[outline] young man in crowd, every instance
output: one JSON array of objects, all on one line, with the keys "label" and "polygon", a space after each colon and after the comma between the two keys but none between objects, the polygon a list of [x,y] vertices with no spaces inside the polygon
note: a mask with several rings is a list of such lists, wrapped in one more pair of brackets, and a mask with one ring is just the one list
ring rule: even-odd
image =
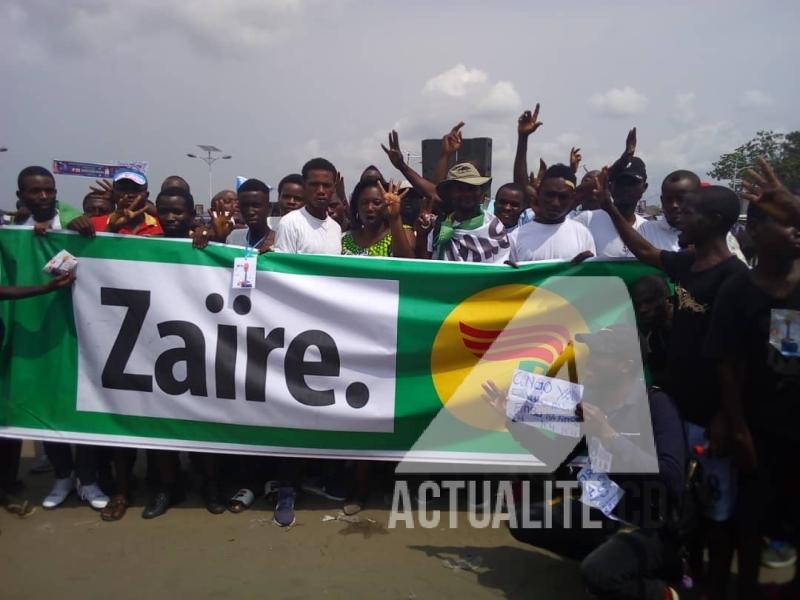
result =
[{"label": "young man in crowd", "polygon": [[278,190],[277,215],[272,215],[281,217],[304,206],[305,202],[305,194],[303,178],[302,174],[288,174],[278,183]]},{"label": "young man in crowd", "polygon": [[234,229],[227,237],[225,243],[253,248],[261,252],[268,250],[272,247],[275,237],[275,232],[270,229],[267,221],[270,211],[269,189],[267,185],[258,179],[247,179],[238,189],[238,207],[242,220],[246,227],[242,229]]},{"label": "young man in crowd", "polygon": [[[155,207],[166,238],[181,239],[193,237],[193,247],[200,248],[207,246],[210,235],[203,235],[204,229],[192,231],[195,214],[193,196],[180,186],[161,190],[156,199]],[[147,452],[149,467],[155,471],[157,484],[142,513],[142,518],[151,519],[163,515],[169,508],[183,501],[185,494],[181,478],[179,454],[177,451],[151,450]],[[203,497],[208,511],[214,514],[220,514],[226,510],[226,503],[221,491],[220,482],[220,458],[218,454],[195,454],[204,474]]]},{"label": "young man in crowd", "polygon": [[496,192],[491,211],[487,210],[487,212],[492,212],[501,222],[509,235],[522,225],[522,217],[528,208],[526,200],[524,188],[518,184],[512,182],[502,185]]},{"label": "young man in crowd", "polygon": [[190,192],[190,187],[187,181],[183,177],[176,175],[172,175],[165,178],[161,184],[160,191],[164,191],[171,188],[178,188],[182,189],[186,192]]},{"label": "young man in crowd", "polygon": [[680,244],[694,248],[678,252],[659,250],[640,235],[612,200],[608,190],[606,168],[598,179],[597,193],[602,207],[619,233],[622,243],[640,260],[664,271],[676,285],[676,300],[666,379],[667,390],[676,402],[683,418],[689,447],[711,443],[712,455],[704,454],[701,459],[706,480],[714,484],[718,492],[704,511],[710,521],[708,542],[710,595],[713,599],[725,597],[724,585],[730,568],[732,549],[733,516],[736,499],[736,473],[731,460],[719,456],[722,445],[721,433],[724,429],[724,416],[721,410],[720,395],[714,362],[704,355],[703,350],[713,308],[721,286],[731,277],[748,268],[729,252],[726,242],[727,233],[738,218],[740,200],[730,189],[719,186],[701,188],[687,195],[682,203]]},{"label": "young man in crowd", "polygon": [[75,209],[57,200],[57,191],[52,173],[43,167],[37,166],[29,166],[20,171],[17,178],[18,188],[16,193],[18,200],[18,206],[26,216],[15,224],[26,226],[32,226],[36,234],[43,234],[48,230],[71,229],[77,231],[83,235],[91,237],[94,232],[88,219]]},{"label": "young man in crowd", "polygon": [[274,251],[279,252],[302,254],[326,254],[337,255],[341,254],[341,226],[328,215],[328,208],[333,194],[338,173],[333,164],[323,158],[313,158],[305,164],[302,171],[305,194],[305,205],[301,208],[291,212],[281,218],[275,238]]},{"label": "young man in crowd", "polygon": [[[115,207],[112,213],[91,218],[92,227],[97,231],[140,236],[160,236],[164,233],[158,219],[148,213],[148,182],[143,173],[132,170],[122,170],[115,174],[112,184],[112,201]],[[101,512],[102,520],[113,521],[121,519],[127,511],[131,489],[132,473],[137,453],[135,448],[114,447],[112,451],[116,486],[115,494]]]},{"label": "young man in crowd", "polygon": [[115,208],[112,213],[90,218],[95,231],[100,232],[118,233],[127,235],[156,236],[162,235],[163,231],[157,218],[147,213],[148,185],[146,177],[141,172],[130,170],[123,170],[114,175],[112,187],[112,201]]},{"label": "young man in crowd", "polygon": [[521,226],[508,236],[511,245],[510,260],[514,262],[534,261],[556,259],[572,260],[580,254],[588,252],[594,255],[595,251],[594,240],[584,225],[566,217],[572,208],[576,179],[570,167],[562,164],[556,164],[548,168],[544,175],[534,200],[534,221]]},{"label": "young man in crowd", "polygon": [[[679,251],[680,247],[678,240],[680,229],[680,210],[685,196],[703,186],[699,177],[693,172],[686,170],[677,170],[667,175],[661,185],[661,203],[663,218],[644,222],[639,229],[640,234],[657,248],[664,250]],[[742,253],[738,242],[730,231],[726,237],[726,243],[733,254],[746,263],[746,259]]]},{"label": "young man in crowd", "polygon": [[[29,213],[29,218],[20,224],[33,226],[35,234],[44,234],[49,230],[73,229],[88,237],[94,236],[94,231],[88,218],[70,207],[59,203],[53,175],[44,167],[33,166],[23,169],[18,176],[17,198]],[[52,489],[42,502],[44,508],[51,509],[61,505],[76,487],[75,475],[77,475],[77,489],[79,497],[97,509],[102,509],[108,503],[108,498],[97,483],[98,452],[95,446],[77,445],[74,456],[71,445],[54,442],[44,442],[44,449],[55,472],[55,479]]]},{"label": "young man in crowd", "polygon": [[[716,301],[707,346],[708,356],[717,361],[722,398],[735,460],[740,472],[740,496],[737,504],[739,544],[737,585],[740,598],[759,598],[758,579],[762,536],[770,514],[774,525],[785,525],[797,547],[800,524],[797,515],[797,502],[800,492],[795,463],[800,452],[800,435],[797,424],[800,420],[800,357],[800,227],[786,219],[772,217],[763,207],[761,194],[748,205],[747,230],[754,244],[757,260],[752,271],[743,270],[725,282]],[[783,187],[767,164],[761,159],[762,175],[752,174],[765,194],[774,193]],[[796,568],[794,580],[786,586],[780,586],[773,598],[800,598],[800,575]]]},{"label": "young man in crowd", "polygon": [[476,167],[469,163],[460,163],[453,166],[449,171],[446,179],[436,186],[437,194],[441,199],[443,206],[452,206],[452,213],[436,221],[435,226],[419,232],[417,239],[417,256],[449,261],[468,262],[503,263],[509,258],[509,241],[504,225],[497,217],[485,213],[482,204],[485,188],[490,182],[492,178],[481,176]]},{"label": "young man in crowd", "polygon": [[210,210],[220,213],[228,213],[233,222],[235,228],[244,228],[241,219],[240,208],[238,204],[238,197],[237,192],[229,189],[221,191],[214,195],[210,202]]},{"label": "young man in crowd", "polygon": [[[678,598],[666,582],[672,579],[679,562],[678,548],[669,534],[670,516],[680,497],[684,482],[686,455],[679,415],[671,398],[661,390],[651,388],[645,397],[640,363],[631,352],[636,352],[636,331],[630,326],[615,325],[587,334],[578,334],[576,341],[589,346],[582,373],[582,381],[587,391],[576,412],[587,440],[586,445],[576,449],[579,439],[540,430],[532,423],[508,418],[505,407],[507,394],[488,381],[484,388],[484,397],[506,417],[506,426],[516,441],[547,465],[548,472],[557,471],[559,479],[576,478],[579,488],[584,487],[583,476],[592,482],[602,470],[600,461],[614,464],[607,478],[623,490],[623,494],[603,508],[590,504],[589,511],[582,501],[592,495],[585,490],[568,499],[569,491],[545,501],[536,500],[527,505],[515,502],[516,518],[510,526],[510,533],[518,540],[582,562],[581,571],[589,590],[599,598],[643,598],[657,600]],[[588,461],[579,473],[567,466],[577,454],[588,454]],[[641,443],[651,432],[654,448]],[[587,513],[594,526],[586,523]],[[594,475],[584,472],[594,467]]]},{"label": "young man in crowd", "polygon": [[[283,216],[276,232],[273,250],[277,252],[300,254],[318,254],[341,255],[341,226],[327,213],[336,186],[338,171],[331,162],[323,158],[313,158],[302,167],[304,191],[304,206]],[[282,459],[278,468],[282,475],[273,519],[280,526],[290,526],[295,520],[294,506],[296,495],[296,486],[305,465],[304,461]],[[304,489],[325,495],[329,498],[340,501],[345,500],[346,494],[338,490],[331,477],[325,477],[331,481],[315,486],[304,486]],[[333,471],[338,465],[324,464],[328,472]]]},{"label": "young man in crowd", "polygon": [[[343,233],[349,231],[351,226],[350,211],[350,207],[346,198],[341,198],[338,192],[335,192],[331,198],[328,207],[328,215],[338,223]],[[378,181],[377,179],[373,181]]]},{"label": "young man in crowd", "polygon": [[[633,156],[631,151],[629,159],[625,153],[616,165],[624,165],[614,171],[609,170],[610,189],[614,204],[617,210],[634,230],[637,230],[647,221],[635,212],[639,202],[647,189],[647,177],[645,164],[640,158]],[[586,226],[594,238],[596,254],[599,258],[633,258],[633,254],[620,237],[609,217],[603,210],[591,210],[579,213],[574,219]]]},{"label": "young man in crowd", "polygon": [[110,214],[113,210],[111,199],[106,195],[90,192],[84,197],[82,205],[84,215],[90,218],[93,217],[106,215]]}]

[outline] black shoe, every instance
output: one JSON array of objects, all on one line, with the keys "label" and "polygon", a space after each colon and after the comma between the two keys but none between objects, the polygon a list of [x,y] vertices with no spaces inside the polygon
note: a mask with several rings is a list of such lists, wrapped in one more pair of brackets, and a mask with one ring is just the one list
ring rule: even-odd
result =
[{"label": "black shoe", "polygon": [[184,499],[183,494],[179,493],[171,493],[164,491],[160,491],[153,496],[145,507],[142,513],[142,518],[147,519],[152,519],[161,516],[171,507],[179,503]]},{"label": "black shoe", "polygon": [[208,511],[212,514],[223,514],[227,509],[227,500],[222,494],[220,486],[217,484],[213,483],[205,485],[204,494],[204,500]]}]

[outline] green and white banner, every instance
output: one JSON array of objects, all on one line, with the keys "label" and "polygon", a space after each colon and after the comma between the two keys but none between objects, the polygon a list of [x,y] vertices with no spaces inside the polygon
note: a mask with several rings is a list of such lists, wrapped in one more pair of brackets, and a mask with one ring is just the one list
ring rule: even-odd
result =
[{"label": "green and white banner", "polygon": [[[29,285],[46,281],[42,266],[62,248],[78,258],[77,279],[72,289],[0,305],[5,334],[0,351],[0,436],[216,452],[520,465],[537,461],[506,432],[503,419],[482,397],[482,384],[490,380],[507,390],[516,369],[575,379],[576,374],[554,368],[572,347],[575,335],[621,321],[634,322],[626,284],[651,271],[634,261],[590,261],[578,266],[553,262],[511,266],[355,257],[299,256],[271,253],[259,256],[253,289],[232,289],[232,267],[243,248],[218,245],[195,251],[187,240],[149,239],[101,234],[90,240],[64,231],[37,238],[30,229],[9,227],[0,230],[0,284]],[[577,343],[573,355],[581,359]]]}]

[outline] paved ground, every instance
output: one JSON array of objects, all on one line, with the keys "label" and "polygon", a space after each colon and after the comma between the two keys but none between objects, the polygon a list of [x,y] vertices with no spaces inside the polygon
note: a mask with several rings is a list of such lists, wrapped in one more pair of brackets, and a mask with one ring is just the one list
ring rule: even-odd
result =
[{"label": "paved ground", "polygon": [[[24,520],[0,510],[0,596],[5,600],[29,598],[96,598],[149,600],[159,598],[306,598],[310,597],[407,599],[447,598],[586,598],[574,563],[518,543],[503,529],[471,529],[463,516],[459,529],[387,529],[388,507],[363,511],[361,522],[322,521],[326,515],[337,515],[339,504],[313,500],[300,504],[295,527],[284,531],[271,523],[272,511],[263,500],[253,509],[241,514],[209,515],[194,494],[184,505],[151,522],[140,518],[140,500],[119,523],[102,523],[98,514],[71,498],[64,507],[51,511],[38,510]],[[39,502],[49,489],[52,475],[27,476],[30,459],[23,461],[24,496]]]}]

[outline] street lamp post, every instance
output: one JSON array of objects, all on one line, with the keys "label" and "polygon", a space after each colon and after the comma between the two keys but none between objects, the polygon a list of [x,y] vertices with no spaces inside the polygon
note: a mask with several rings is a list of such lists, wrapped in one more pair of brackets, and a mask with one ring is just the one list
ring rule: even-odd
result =
[{"label": "street lamp post", "polygon": [[204,156],[199,156],[191,153],[187,153],[187,157],[200,159],[208,165],[209,189],[209,197],[209,203],[213,195],[212,166],[216,161],[221,159],[224,160],[231,159],[232,155],[214,156],[214,154],[221,153],[222,150],[212,145],[196,145],[207,154]]}]

